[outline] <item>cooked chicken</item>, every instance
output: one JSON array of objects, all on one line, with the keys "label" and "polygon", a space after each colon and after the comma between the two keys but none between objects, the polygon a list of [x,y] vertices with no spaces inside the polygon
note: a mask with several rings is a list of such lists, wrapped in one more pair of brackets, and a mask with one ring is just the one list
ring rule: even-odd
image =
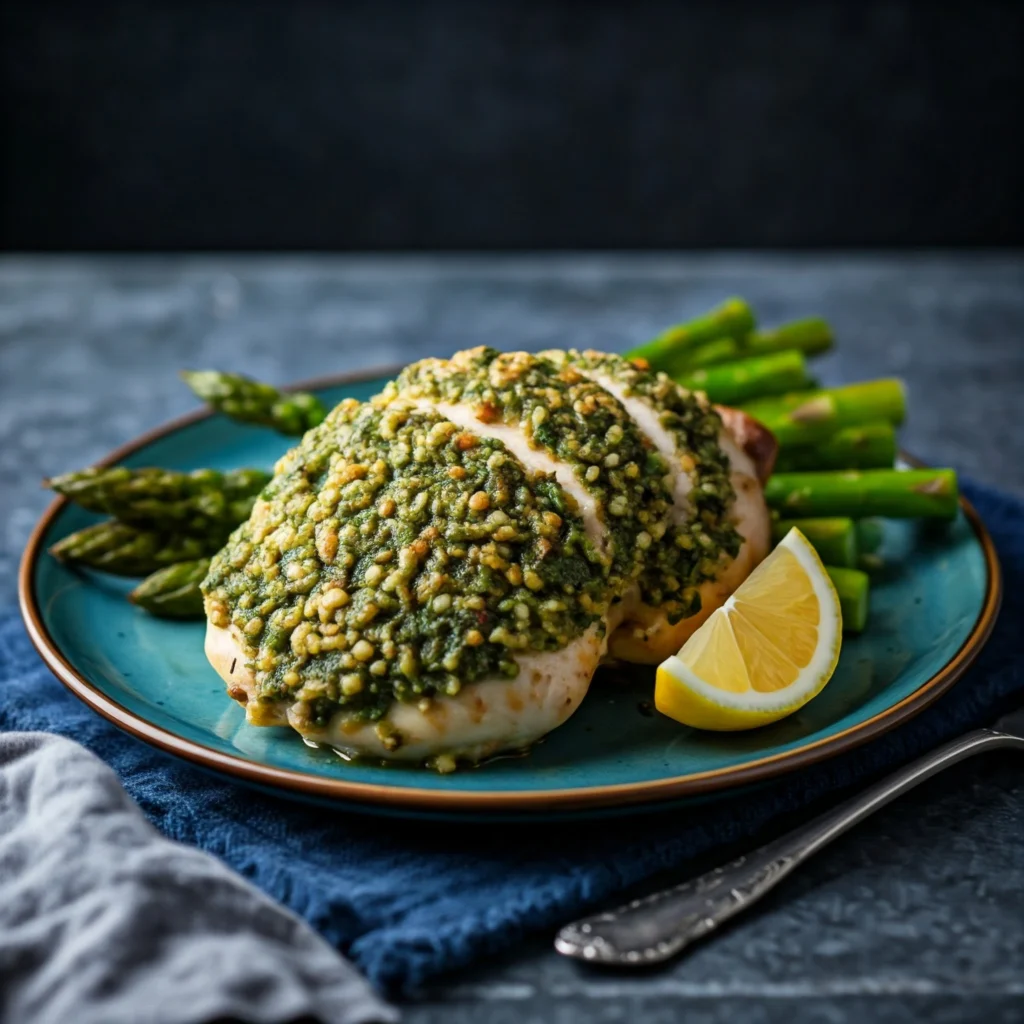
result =
[{"label": "cooked chicken", "polygon": [[655,664],[674,652],[767,554],[770,530],[760,486],[774,461],[774,439],[741,412],[713,409],[699,396],[618,357],[589,352],[508,353],[482,348],[412,365],[370,403],[344,402],[283,459],[249,519],[216,558],[206,585],[208,656],[253,724],[290,724],[305,737],[349,754],[431,762],[442,768],[532,743],[565,721],[580,703],[602,657]]}]

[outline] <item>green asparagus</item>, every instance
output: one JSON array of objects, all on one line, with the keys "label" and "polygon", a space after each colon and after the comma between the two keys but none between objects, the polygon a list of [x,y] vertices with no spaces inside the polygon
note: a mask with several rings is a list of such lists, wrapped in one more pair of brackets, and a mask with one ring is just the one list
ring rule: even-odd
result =
[{"label": "green asparagus", "polygon": [[226,541],[230,531],[226,528],[215,530],[205,536],[183,536],[136,528],[127,524],[111,520],[90,526],[64,537],[49,549],[51,554],[60,561],[79,565],[120,576],[145,576],[162,567],[214,554]]},{"label": "green asparagus", "polygon": [[763,355],[796,348],[806,355],[814,355],[828,350],[833,345],[833,333],[829,323],[818,318],[808,318],[781,325],[771,330],[753,332],[746,338],[743,349],[751,355]]},{"label": "green asparagus", "polygon": [[109,515],[123,522],[146,529],[205,535],[217,527],[233,527],[248,517],[256,497],[270,479],[270,474],[260,469],[240,469],[224,473],[208,469],[185,472],[153,468],[110,467],[84,470],[63,475],[44,482],[47,486],[89,510]]},{"label": "green asparagus", "polygon": [[721,338],[742,338],[755,327],[755,318],[752,310],[744,300],[735,297],[729,299],[700,318],[670,327],[653,339],[627,353],[628,359],[645,359],[654,370],[663,370],[671,374],[679,371],[685,365],[688,353],[699,346]]},{"label": "green asparagus", "polygon": [[870,582],[867,574],[856,569],[826,565],[826,569],[836,589],[839,598],[844,631],[854,633],[862,632],[868,622]]},{"label": "green asparagus", "polygon": [[774,544],[780,542],[793,527],[797,527],[815,549],[824,563],[847,568],[856,567],[858,554],[855,522],[849,518],[834,518],[780,519],[772,524],[772,536]]},{"label": "green asparagus", "polygon": [[905,417],[906,399],[905,388],[899,379],[882,379],[830,389],[821,389],[759,399],[743,403],[743,409],[770,429],[782,446],[815,444],[844,427],[885,420],[897,426]]},{"label": "green asparagus", "polygon": [[239,422],[268,427],[286,435],[299,436],[324,420],[327,411],[317,397],[305,392],[283,393],[272,386],[240,375],[209,370],[211,371],[183,371],[180,376],[197,396],[230,418]]},{"label": "green asparagus", "polygon": [[742,358],[744,354],[739,343],[734,338],[719,338],[695,348],[680,359],[676,373],[682,373],[709,366],[730,362]]},{"label": "green asparagus", "polygon": [[896,425],[900,424],[906,416],[906,392],[902,381],[896,378],[882,378],[874,380],[864,381],[829,389],[820,389],[768,397],[745,403],[745,407],[770,411],[799,412],[801,418],[814,419],[816,410],[803,410],[809,401],[830,397],[847,414],[861,413],[856,422],[886,420]]},{"label": "green asparagus", "polygon": [[865,571],[879,570],[884,564],[880,551],[884,538],[884,527],[882,522],[877,519],[861,519],[856,521],[858,559],[857,567]]},{"label": "green asparagus", "polygon": [[867,553],[877,553],[884,540],[884,524],[878,519],[870,518],[856,520],[857,542],[858,552],[862,554]]},{"label": "green asparagus", "polygon": [[809,319],[786,324],[767,332],[755,332],[740,340],[730,337],[716,339],[679,354],[674,371],[678,375],[703,367],[711,366],[751,357],[773,354],[786,351],[800,351],[806,356],[816,355],[828,349],[832,343],[832,330],[826,322],[818,319]]},{"label": "green asparagus", "polygon": [[791,445],[780,449],[775,466],[776,472],[840,469],[863,469],[892,467],[896,454],[895,430],[891,423],[884,420],[841,429],[814,445]]},{"label": "green asparagus", "polygon": [[158,617],[180,619],[201,618],[204,613],[203,601],[200,585],[207,574],[210,564],[208,557],[167,566],[157,571],[145,579],[128,595],[131,602]]},{"label": "green asparagus", "polygon": [[905,470],[878,469],[874,470],[792,473],[773,474],[765,486],[765,496],[769,506],[790,517],[868,516],[954,519],[958,506],[958,487],[956,473],[951,469]]},{"label": "green asparagus", "polygon": [[737,405],[760,396],[786,393],[795,388],[806,387],[810,382],[804,357],[800,352],[794,350],[702,368],[676,378],[686,388],[705,392],[710,401],[727,405]]}]

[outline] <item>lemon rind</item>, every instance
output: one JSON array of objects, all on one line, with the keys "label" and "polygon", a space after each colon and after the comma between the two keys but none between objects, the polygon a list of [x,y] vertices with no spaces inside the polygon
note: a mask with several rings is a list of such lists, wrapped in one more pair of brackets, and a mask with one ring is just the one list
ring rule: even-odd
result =
[{"label": "lemon rind", "polygon": [[[774,713],[797,709],[805,704],[824,688],[834,672],[838,660],[842,630],[841,612],[837,593],[817,553],[799,530],[795,528],[777,546],[787,548],[806,571],[820,607],[818,652],[829,652],[827,656],[816,656],[800,674],[806,681],[799,680],[781,690],[765,693],[752,690],[737,693],[712,686],[694,674],[678,656],[674,655],[665,660],[659,669],[668,673],[708,704],[732,711]],[[714,615],[720,615],[735,605],[732,595]],[[827,613],[830,606],[835,614]]]}]

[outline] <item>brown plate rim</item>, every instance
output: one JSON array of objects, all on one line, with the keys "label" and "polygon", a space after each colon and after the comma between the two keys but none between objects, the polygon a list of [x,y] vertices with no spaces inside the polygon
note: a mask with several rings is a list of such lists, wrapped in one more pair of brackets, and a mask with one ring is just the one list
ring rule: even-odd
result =
[{"label": "brown plate rim", "polygon": [[[63,684],[92,709],[129,734],[178,757],[249,782],[315,797],[410,811],[445,812],[561,812],[660,803],[756,783],[820,762],[863,744],[913,717],[951,688],[975,660],[994,628],[1002,598],[1002,575],[994,543],[974,507],[961,495],[960,504],[983,550],[987,572],[986,592],[982,608],[970,633],[951,660],[906,698],[867,720],[837,734],[788,751],[735,766],[652,781],[543,791],[455,792],[339,780],[268,766],[216,751],[150,723],[101,692],[70,664],[45,627],[34,590],[35,567],[43,549],[43,537],[68,500],[59,497],[47,508],[31,534],[19,567],[18,590],[21,611],[30,639],[43,660]],[[116,463],[161,438],[212,416],[212,410],[200,409],[174,419],[133,439],[98,462],[97,466]],[[385,366],[346,374],[325,376],[291,385],[287,390],[317,390],[394,376],[401,367]],[[922,464],[911,456],[901,454],[909,463]]]}]

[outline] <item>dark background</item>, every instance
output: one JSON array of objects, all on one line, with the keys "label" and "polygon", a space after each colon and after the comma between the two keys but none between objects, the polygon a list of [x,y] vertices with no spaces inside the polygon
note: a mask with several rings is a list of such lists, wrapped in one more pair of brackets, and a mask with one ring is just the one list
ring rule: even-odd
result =
[{"label": "dark background", "polygon": [[512,249],[1018,245],[1023,242],[1024,2],[619,2],[346,2],[334,0],[171,2],[167,0],[5,0],[0,17],[0,94],[3,103],[0,243],[6,250],[207,249]]}]

